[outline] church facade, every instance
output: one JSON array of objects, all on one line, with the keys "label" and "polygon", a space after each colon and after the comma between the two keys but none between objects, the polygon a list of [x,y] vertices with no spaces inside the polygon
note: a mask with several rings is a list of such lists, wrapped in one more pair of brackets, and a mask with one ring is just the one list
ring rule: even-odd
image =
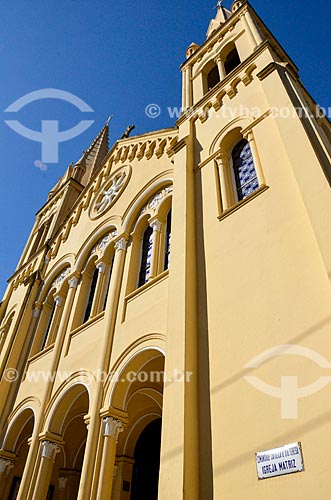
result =
[{"label": "church facade", "polygon": [[183,79],[182,114],[173,128],[120,139],[109,149],[107,124],[75,165],[70,165],[37,214],[35,224],[0,306],[0,498],[4,500],[220,500],[297,498],[326,500],[331,489],[331,413],[329,408],[331,344],[331,226],[327,217],[331,212],[331,127],[299,79],[296,66],[246,0],[236,0],[229,11],[220,5],[202,46],[191,43],[181,68]]}]

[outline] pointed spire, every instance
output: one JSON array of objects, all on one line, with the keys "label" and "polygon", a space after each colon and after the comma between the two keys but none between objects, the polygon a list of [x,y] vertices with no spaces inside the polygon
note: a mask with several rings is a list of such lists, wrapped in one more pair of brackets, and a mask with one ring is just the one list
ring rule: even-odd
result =
[{"label": "pointed spire", "polygon": [[215,5],[214,9],[217,9],[217,13],[215,17],[215,19],[212,19],[209,25],[206,36],[207,38],[216,30],[223,24],[224,24],[231,15],[231,11],[222,6],[224,0],[218,0],[216,5]]},{"label": "pointed spire", "polygon": [[93,174],[107,154],[108,152],[109,128],[109,123],[112,117],[111,115],[107,120],[104,126],[96,137],[86,151],[84,151],[81,157],[75,165],[74,172],[74,178],[79,182],[84,185],[86,185]]}]

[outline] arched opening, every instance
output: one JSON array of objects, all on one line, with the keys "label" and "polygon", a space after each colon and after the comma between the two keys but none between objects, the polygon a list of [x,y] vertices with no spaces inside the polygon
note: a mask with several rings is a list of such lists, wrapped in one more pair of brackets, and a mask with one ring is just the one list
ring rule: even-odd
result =
[{"label": "arched opening", "polygon": [[[157,500],[159,470],[160,462],[161,424],[163,400],[164,356],[160,351],[154,348],[143,350],[130,359],[129,363],[125,365],[125,369],[119,371],[120,380],[125,380],[125,382],[115,384],[111,399],[111,406],[121,409],[129,416],[124,430],[119,437],[116,453],[116,476],[113,482],[113,492],[114,498],[136,500]],[[118,497],[114,493],[118,491]]]},{"label": "arched opening", "polygon": [[224,69],[225,75],[227,75],[231,72],[238,66],[242,63],[241,62],[236,46],[234,42],[230,42],[222,49],[220,55],[223,62]]},{"label": "arched opening", "polygon": [[54,489],[54,499],[60,497],[71,499],[77,498],[84,457],[87,435],[87,427],[84,418],[88,413],[89,409],[89,396],[86,387],[81,384],[76,384],[69,389],[55,407],[52,412],[48,426],[50,432],[58,436],[64,443],[61,447],[61,451],[57,454],[53,468],[50,484],[50,490]]},{"label": "arched opening", "polygon": [[32,436],[34,425],[34,412],[29,408],[27,408],[18,415],[9,429],[3,444],[3,448],[15,455],[14,464],[7,477],[5,483],[2,483],[3,497],[9,500],[16,500],[29,450],[29,440]]},{"label": "arched opening", "polygon": [[219,72],[217,65],[215,65],[209,72],[207,76],[207,85],[208,91],[215,87],[220,81],[220,77]]},{"label": "arched opening", "polygon": [[236,47],[233,47],[226,57],[224,61],[224,67],[226,75],[227,75],[232,71],[238,66],[239,66],[241,62]]},{"label": "arched opening", "polygon": [[157,500],[158,496],[158,486],[160,459],[161,431],[161,418],[158,418],[147,425],[140,435],[137,442],[134,453],[134,463],[132,477],[132,487],[130,500]]}]

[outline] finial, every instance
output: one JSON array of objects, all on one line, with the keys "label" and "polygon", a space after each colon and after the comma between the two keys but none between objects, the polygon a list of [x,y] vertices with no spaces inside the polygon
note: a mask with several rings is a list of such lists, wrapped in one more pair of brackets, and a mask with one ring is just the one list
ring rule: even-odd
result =
[{"label": "finial", "polygon": [[215,5],[214,9],[220,9],[222,6],[222,4],[224,0],[218,0],[216,5]]},{"label": "finial", "polygon": [[110,115],[106,121],[105,126],[108,126],[111,120],[113,119],[114,115]]}]

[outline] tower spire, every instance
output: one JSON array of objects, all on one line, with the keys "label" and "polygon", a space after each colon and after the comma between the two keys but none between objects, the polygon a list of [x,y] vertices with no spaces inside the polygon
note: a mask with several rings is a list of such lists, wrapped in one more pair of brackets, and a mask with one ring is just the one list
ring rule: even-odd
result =
[{"label": "tower spire", "polygon": [[217,8],[217,13],[214,19],[211,20],[208,29],[207,34],[207,38],[217,29],[223,24],[226,22],[229,17],[230,17],[231,13],[230,11],[223,7],[223,4],[224,0],[217,0],[217,2],[213,9],[216,10]]}]

